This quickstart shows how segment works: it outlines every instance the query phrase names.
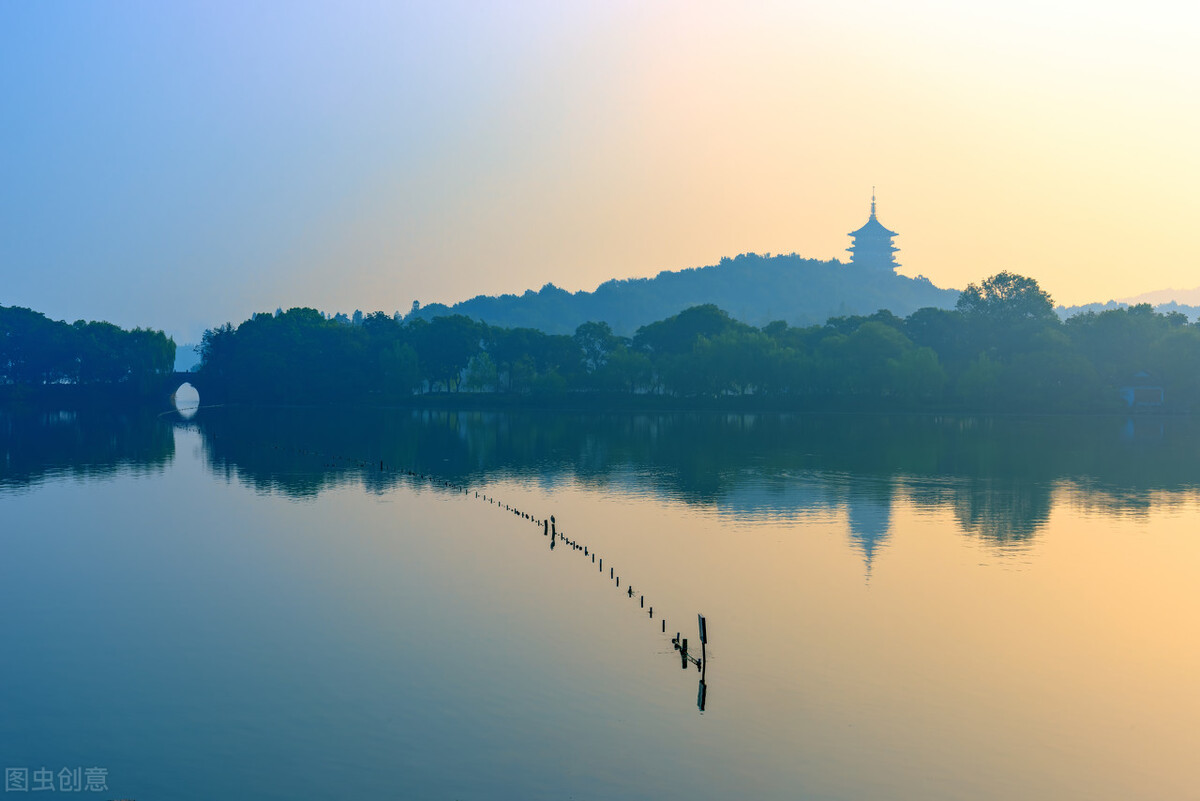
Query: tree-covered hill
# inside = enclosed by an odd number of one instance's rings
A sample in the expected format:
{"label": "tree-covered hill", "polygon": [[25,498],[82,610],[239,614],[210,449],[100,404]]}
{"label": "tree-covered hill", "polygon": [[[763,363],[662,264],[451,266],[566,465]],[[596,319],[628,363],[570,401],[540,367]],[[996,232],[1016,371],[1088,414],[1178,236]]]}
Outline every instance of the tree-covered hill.
{"label": "tree-covered hill", "polygon": [[964,289],[952,310],[924,307],[902,318],[888,311],[832,317],[822,325],[793,327],[778,319],[760,328],[744,323],[712,304],[698,305],[640,327],[632,338],[617,336],[605,322],[584,322],[570,335],[488,325],[461,315],[404,319],[376,311],[358,322],[330,319],[312,308],[258,314],[235,328],[231,323],[205,333],[199,374],[207,402],[404,404],[418,394],[441,393],[520,404],[554,398],[601,408],[635,403],[737,401],[743,406],[808,411],[1126,412],[1132,409],[1180,412],[1200,407],[1200,329],[1181,314],[1158,315],[1149,305],[1077,315],[1063,323],[1055,314],[1051,298],[1031,278],[1003,272]]}
{"label": "tree-covered hill", "polygon": [[584,321],[605,322],[619,335],[632,336],[638,328],[697,305],[716,304],[739,320],[758,327],[779,319],[793,326],[819,325],[831,317],[871,314],[883,308],[902,318],[923,307],[953,308],[958,296],[957,290],[939,289],[923,277],[912,278],[835,261],[819,261],[792,255],[743,254],[711,266],[659,273],[655,278],[609,280],[592,292],[568,292],[549,283],[537,292],[530,290],[521,295],[478,296],[451,306],[433,303],[414,312],[415,317],[428,320],[457,313],[498,327],[527,327],[553,334],[572,334]]}

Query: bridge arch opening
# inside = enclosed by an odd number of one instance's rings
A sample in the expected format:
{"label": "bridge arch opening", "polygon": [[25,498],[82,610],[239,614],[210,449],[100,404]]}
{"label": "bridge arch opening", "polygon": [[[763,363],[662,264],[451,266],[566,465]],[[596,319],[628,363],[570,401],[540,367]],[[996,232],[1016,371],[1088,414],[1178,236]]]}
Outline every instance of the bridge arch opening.
{"label": "bridge arch opening", "polygon": [[188,382],[183,382],[175,391],[172,396],[172,400],[177,411],[184,419],[189,419],[195,415],[199,407],[200,397],[196,388]]}

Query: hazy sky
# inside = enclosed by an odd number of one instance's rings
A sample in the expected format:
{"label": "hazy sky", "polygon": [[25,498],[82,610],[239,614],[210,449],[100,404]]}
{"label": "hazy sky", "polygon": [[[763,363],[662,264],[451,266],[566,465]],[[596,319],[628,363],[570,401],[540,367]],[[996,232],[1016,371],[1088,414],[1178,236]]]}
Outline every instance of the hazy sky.
{"label": "hazy sky", "polygon": [[257,311],[305,304],[328,310],[407,310],[413,300],[444,302],[553,284],[589,290],[604,280],[699,266],[747,251],[843,259],[847,232],[864,223],[875,184],[881,222],[899,233],[901,272],[957,289],[1006,268],[1035,277],[1057,302],[1073,304],[1200,284],[1195,228],[1200,213],[1200,5],[1193,2],[694,2],[182,2],[0,3],[0,305],[26,305],[67,320],[85,318],[161,328],[181,339]]}

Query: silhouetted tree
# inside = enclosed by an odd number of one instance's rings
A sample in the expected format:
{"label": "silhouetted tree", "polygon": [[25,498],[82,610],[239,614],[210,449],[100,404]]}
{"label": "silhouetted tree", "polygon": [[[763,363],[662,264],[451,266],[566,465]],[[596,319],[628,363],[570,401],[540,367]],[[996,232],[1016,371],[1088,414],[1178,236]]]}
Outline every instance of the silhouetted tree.
{"label": "silhouetted tree", "polygon": [[1035,279],[1003,271],[986,279],[979,285],[971,283],[960,295],[955,308],[969,318],[982,318],[992,322],[1010,325],[1025,321],[1047,324],[1057,321],[1050,296],[1040,288]]}
{"label": "silhouetted tree", "polygon": [[498,381],[498,372],[495,364],[487,352],[480,352],[471,358],[464,377],[464,384],[469,390],[477,392],[495,387]]}
{"label": "silhouetted tree", "polygon": [[583,356],[583,366],[587,373],[592,373],[604,366],[609,353],[619,344],[620,340],[613,333],[609,325],[603,322],[586,322],[577,327],[573,339],[582,352]]}
{"label": "silhouetted tree", "polygon": [[441,382],[448,391],[455,391],[460,375],[471,359],[481,348],[483,330],[480,324],[462,315],[435,318],[430,322],[416,321],[410,326],[414,339],[423,374],[432,382]]}
{"label": "silhouetted tree", "polygon": [[655,354],[681,354],[690,351],[700,336],[711,338],[730,330],[749,330],[749,326],[732,319],[726,312],[711,303],[689,308],[671,317],[639,328],[634,337],[634,346],[641,350]]}
{"label": "silhouetted tree", "polygon": [[173,370],[175,343],[162,332],[138,328],[128,331],[110,323],[78,321],[72,324],[47,319],[42,313],[19,307],[0,307],[0,382],[33,385],[63,384],[76,385],[123,385],[140,388],[153,385],[156,378]]}

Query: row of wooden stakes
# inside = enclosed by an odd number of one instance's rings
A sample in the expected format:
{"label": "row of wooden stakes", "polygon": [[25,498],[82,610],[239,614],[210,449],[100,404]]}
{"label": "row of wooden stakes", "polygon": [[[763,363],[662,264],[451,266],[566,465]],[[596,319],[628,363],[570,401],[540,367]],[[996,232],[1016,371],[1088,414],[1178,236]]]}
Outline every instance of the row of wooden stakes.
{"label": "row of wooden stakes", "polygon": [[[378,461],[378,470],[382,473],[391,473],[426,482],[431,486],[467,495],[474,493],[474,498],[496,506],[499,510],[510,513],[541,528],[543,535],[550,538],[550,547],[553,551],[560,542],[567,547],[598,565],[598,572],[604,573],[604,561],[591,547],[566,536],[564,532],[558,530],[555,516],[551,514],[548,518],[539,518],[490,496],[449,481],[406,468],[396,469],[388,467],[382,459]],[[681,665],[685,668],[692,664],[703,674],[706,660],[706,644],[707,640],[705,618],[698,615],[702,655],[698,657],[688,651],[688,640],[677,631],[671,642],[674,649],[680,653]],[[339,460],[347,467],[374,469],[374,462],[338,456],[333,456],[317,451],[295,448],[296,453],[308,456],[316,456],[332,460],[324,463],[322,467],[337,468]],[[640,608],[647,609],[648,619],[654,619],[654,606],[647,607],[644,594],[637,594]],[[621,588],[621,578],[610,564],[609,577],[617,588]],[[625,595],[631,600],[636,594],[633,586],[627,583]],[[660,616],[661,632],[666,633],[667,621]]]}

